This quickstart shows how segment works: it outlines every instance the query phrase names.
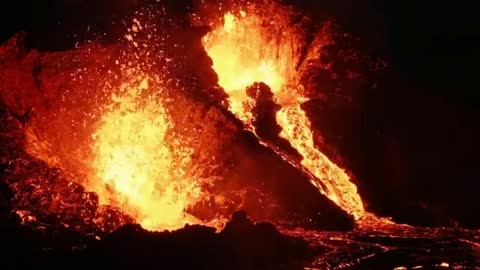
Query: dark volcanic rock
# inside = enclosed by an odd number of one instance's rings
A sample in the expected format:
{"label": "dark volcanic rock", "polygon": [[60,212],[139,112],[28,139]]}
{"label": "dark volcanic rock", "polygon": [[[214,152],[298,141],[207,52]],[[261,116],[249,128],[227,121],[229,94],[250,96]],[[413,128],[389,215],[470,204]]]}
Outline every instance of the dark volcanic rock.
{"label": "dark volcanic rock", "polygon": [[289,141],[279,136],[280,132],[282,131],[282,127],[277,123],[276,116],[277,112],[282,108],[279,104],[275,103],[273,99],[274,96],[269,86],[264,83],[255,83],[247,88],[245,93],[256,102],[252,109],[253,123],[256,135],[260,137],[262,140],[277,146],[281,149],[289,154],[290,158],[300,161],[303,158],[296,149],[292,147]]}
{"label": "dark volcanic rock", "polygon": [[256,132],[260,138],[270,140],[274,140],[278,138],[278,135],[282,130],[281,126],[277,124],[276,119],[276,114],[282,107],[273,101],[273,94],[270,89],[266,84],[262,83],[256,83],[246,89],[246,92],[249,97],[255,100],[255,107],[251,110],[254,118],[253,123]]}
{"label": "dark volcanic rock", "polygon": [[235,213],[233,218],[221,233],[216,234],[215,229],[201,226],[187,226],[183,229],[173,232],[154,233],[146,231],[136,225],[128,225],[121,228],[111,234],[84,253],[87,258],[109,267],[119,267],[123,269],[131,269],[157,267],[183,269],[301,269],[307,254],[307,245],[305,241],[280,234],[272,225],[260,224],[254,224],[245,217],[241,218]]}
{"label": "dark volcanic rock", "polygon": [[[126,225],[111,233],[101,240],[95,241],[83,236],[83,244],[79,240],[80,235],[64,230],[47,233],[34,230],[30,228],[17,226],[10,229],[1,231],[4,247],[14,245],[19,247],[8,251],[11,260],[1,261],[9,270],[11,266],[20,267],[30,266],[41,267],[59,267],[67,263],[76,267],[87,267],[93,265],[118,269],[138,269],[149,268],[172,269],[272,269],[302,269],[308,258],[308,249],[307,244],[303,239],[283,235],[270,224],[254,224],[245,217],[241,219],[234,217],[228,224],[224,231],[220,233],[216,233],[214,228],[199,226],[189,226],[173,232],[147,232],[138,225]],[[17,260],[23,258],[28,258],[28,260]]]}

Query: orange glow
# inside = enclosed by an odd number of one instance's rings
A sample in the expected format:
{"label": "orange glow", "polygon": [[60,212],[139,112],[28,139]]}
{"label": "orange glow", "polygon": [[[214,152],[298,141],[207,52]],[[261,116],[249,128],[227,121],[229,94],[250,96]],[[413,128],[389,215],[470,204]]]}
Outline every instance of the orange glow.
{"label": "orange glow", "polygon": [[263,82],[270,86],[274,92],[278,92],[293,80],[295,64],[294,53],[294,46],[290,44],[279,44],[277,38],[278,33],[274,31],[267,35],[261,30],[266,27],[260,17],[253,16],[245,11],[240,11],[237,17],[231,13],[225,13],[223,25],[205,36],[203,41],[209,55],[213,60],[213,67],[219,78],[219,83],[229,95],[230,109],[240,119],[248,122],[251,117],[249,112],[243,108],[250,102],[245,92],[245,88],[256,82]]}
{"label": "orange glow", "polygon": [[[132,218],[146,229],[157,231],[178,229],[187,224],[205,223],[188,214],[188,209],[205,197],[201,188],[201,178],[197,178],[191,170],[191,155],[193,150],[185,146],[175,133],[175,129],[165,106],[165,97],[160,96],[166,92],[163,85],[165,74],[160,75],[148,69],[149,65],[148,59],[144,57],[150,54],[147,50],[148,46],[137,40],[136,35],[143,28],[139,21],[134,18],[132,27],[124,38],[128,44],[122,55],[114,60],[105,77],[93,76],[95,94],[79,96],[77,101],[95,104],[85,114],[90,117],[83,119],[81,131],[85,133],[87,138],[56,141],[46,136],[37,136],[38,126],[26,127],[26,148],[29,153],[46,162],[49,166],[61,168],[65,175],[84,186],[86,190],[96,192],[100,205],[113,207]],[[83,82],[85,74],[80,73],[75,75],[73,80]],[[103,216],[95,220],[102,229]],[[89,93],[84,89],[75,89],[74,93]],[[60,110],[59,118],[71,110]],[[61,126],[67,126],[75,121],[64,121]],[[52,133],[62,133],[57,130],[51,130],[46,127]]]}
{"label": "orange glow", "polygon": [[[282,126],[283,130],[280,136],[288,140],[295,149],[304,157],[301,163],[307,170],[317,177],[317,179],[311,179],[312,184],[316,186],[321,192],[343,209],[352,214],[357,220],[363,217],[365,211],[360,197],[357,191],[357,187],[350,181],[350,177],[340,168],[331,161],[321,152],[315,147],[312,132],[309,127],[310,123],[305,113],[300,107],[300,104],[288,107],[284,107],[277,115],[277,121]],[[318,178],[327,189],[323,188],[317,181]]]}
{"label": "orange glow", "polygon": [[356,187],[345,172],[326,157],[314,144],[313,137],[308,118],[299,105],[308,99],[300,94],[298,90],[301,86],[296,83],[296,75],[295,65],[301,56],[298,49],[302,43],[293,30],[287,24],[289,17],[278,18],[280,12],[272,12],[267,17],[242,11],[236,16],[231,13],[225,14],[223,25],[213,29],[204,39],[204,45],[213,62],[213,67],[219,76],[219,83],[229,96],[230,109],[237,117],[243,121],[246,127],[251,129],[251,105],[254,101],[247,96],[245,89],[255,82],[263,82],[270,86],[277,103],[283,107],[277,114],[277,121],[283,130],[280,136],[288,140],[293,147],[304,157],[300,165],[314,176],[311,182],[325,195],[343,209],[354,216],[356,220],[361,220],[366,214],[363,204]]}
{"label": "orange glow", "polygon": [[[62,106],[58,113],[58,127],[79,126],[71,132],[65,128],[58,140],[48,134],[61,133],[49,127],[43,138],[35,133],[40,126],[26,127],[26,148],[29,153],[45,161],[52,167],[61,168],[65,174],[84,186],[86,190],[97,192],[100,204],[111,206],[130,216],[148,230],[178,229],[188,223],[204,223],[187,213],[193,206],[208,195],[202,189],[202,185],[209,181],[196,176],[197,172],[191,159],[193,150],[184,146],[179,134],[182,127],[174,127],[168,113],[173,109],[165,106],[167,97],[159,97],[166,89],[161,82],[174,79],[148,68],[156,62],[149,60],[148,56],[162,57],[160,51],[148,52],[152,41],[137,40],[137,33],[145,30],[138,20],[134,20],[133,25],[125,36],[128,47],[120,56],[111,56],[104,66],[108,71],[104,77],[91,75],[92,87],[78,87],[72,82],[71,93],[66,93],[67,98],[76,93],[82,96],[71,98],[73,106]],[[354,216],[357,221],[373,220],[374,216],[366,212],[356,187],[345,172],[325,156],[315,145],[309,120],[300,105],[307,99],[301,93],[296,70],[304,44],[302,32],[290,25],[289,13],[276,5],[270,12],[258,14],[256,7],[224,14],[222,23],[204,37],[203,43],[212,60],[221,85],[229,97],[230,110],[252,132],[252,109],[256,102],[246,94],[246,88],[256,82],[263,82],[270,86],[276,103],[283,107],[275,117],[282,130],[280,136],[286,139],[303,157],[301,163],[291,159],[278,148],[272,149],[296,167],[308,172],[311,177],[311,183],[340,207]],[[83,111],[83,100],[92,107],[86,106],[86,114],[79,117],[62,117],[77,105]],[[87,82],[86,73],[95,74],[90,68],[85,68],[72,81]],[[69,138],[70,133],[81,131],[81,136]],[[266,145],[271,145],[259,138],[260,142]]]}
{"label": "orange glow", "polygon": [[[175,157],[165,139],[166,133],[170,127],[167,115],[161,103],[152,98],[143,101],[138,98],[145,91],[149,91],[148,79],[145,78],[136,83],[126,83],[121,87],[120,96],[114,95],[108,110],[101,118],[98,129],[93,136],[94,142],[93,151],[95,158],[93,163],[96,174],[90,187],[99,195],[100,203],[118,206],[127,214],[131,216],[145,228],[153,230],[174,229],[181,227],[187,223],[194,221],[194,218],[185,213],[186,209],[197,201],[201,193],[198,183],[184,174],[181,168],[176,168]],[[182,158],[188,159],[188,155]]]}

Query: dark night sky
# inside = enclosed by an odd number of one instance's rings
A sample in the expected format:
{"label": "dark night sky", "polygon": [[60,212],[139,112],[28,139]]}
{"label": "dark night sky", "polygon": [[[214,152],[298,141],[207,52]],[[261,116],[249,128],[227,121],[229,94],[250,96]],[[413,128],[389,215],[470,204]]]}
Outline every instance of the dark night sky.
{"label": "dark night sky", "polygon": [[473,1],[396,1],[368,0],[364,1],[352,0],[333,1],[327,0],[314,1],[310,0],[291,1],[300,3],[310,10],[315,10],[315,6],[323,6],[351,31],[358,36],[375,51],[388,60],[392,67],[411,80],[425,91],[430,91],[435,95],[439,94],[457,100],[465,105],[477,102],[475,84],[475,65],[480,59],[480,17]]}

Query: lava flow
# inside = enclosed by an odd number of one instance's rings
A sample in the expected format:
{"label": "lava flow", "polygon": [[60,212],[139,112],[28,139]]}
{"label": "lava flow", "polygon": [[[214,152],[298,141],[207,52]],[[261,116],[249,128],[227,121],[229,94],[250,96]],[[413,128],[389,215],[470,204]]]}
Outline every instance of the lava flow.
{"label": "lava flow", "polygon": [[265,82],[271,89],[276,103],[283,107],[277,114],[276,120],[282,129],[280,136],[287,140],[304,157],[300,165],[312,175],[311,182],[324,194],[344,210],[354,216],[357,221],[369,216],[357,191],[357,187],[351,181],[347,173],[332,162],[314,145],[313,136],[307,116],[301,108],[301,104],[309,99],[301,95],[299,90],[302,86],[298,84],[296,66],[300,59],[302,42],[297,30],[288,24],[289,20],[288,13],[283,7],[275,6],[271,12],[259,14],[259,9],[252,8],[234,13],[230,11],[224,15],[223,23],[214,28],[203,40],[206,49],[213,62],[213,67],[219,76],[219,83],[225,90],[229,96],[230,109],[237,117],[243,121],[246,127],[252,130],[252,109],[254,101],[247,96],[245,89],[256,82]]}

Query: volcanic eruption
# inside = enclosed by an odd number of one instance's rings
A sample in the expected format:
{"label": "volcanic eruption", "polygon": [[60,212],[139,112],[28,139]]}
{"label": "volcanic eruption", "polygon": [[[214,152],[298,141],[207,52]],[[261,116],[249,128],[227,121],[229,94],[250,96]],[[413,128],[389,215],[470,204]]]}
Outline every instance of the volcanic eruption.
{"label": "volcanic eruption", "polygon": [[[293,148],[298,151],[302,158],[301,164],[296,165],[314,175],[310,181],[323,193],[343,209],[358,219],[365,216],[365,210],[363,204],[354,184],[350,181],[349,176],[316,148],[309,125],[309,121],[300,106],[309,98],[301,94],[302,89],[296,67],[302,65],[301,60],[308,63],[308,58],[301,59],[302,36],[298,34],[299,30],[289,24],[288,11],[273,5],[260,9],[253,6],[249,7],[247,11],[241,9],[236,17],[231,13],[224,14],[224,24],[215,29],[204,38],[204,43],[207,51],[213,61],[213,66],[219,77],[219,83],[229,95],[230,109],[248,127],[252,127],[252,113],[251,109],[253,101],[247,95],[245,89],[255,82],[264,82],[271,88],[274,100],[280,105],[281,109],[276,115],[276,119],[282,130],[280,136],[288,141]],[[321,37],[326,40],[324,44],[315,44],[317,50],[328,44],[328,37]],[[272,14],[275,9],[275,18],[268,18],[268,13]]]}
{"label": "volcanic eruption", "polygon": [[[42,94],[33,98],[16,95],[13,99],[21,99],[18,110],[34,108],[36,114],[25,127],[26,152],[44,161],[51,167],[58,167],[73,180],[98,196],[99,204],[118,209],[149,229],[179,228],[189,222],[199,223],[222,219],[227,213],[210,214],[210,220],[202,221],[187,212],[201,201],[212,209],[225,207],[224,203],[233,198],[207,190],[217,184],[222,175],[208,175],[195,158],[201,150],[190,147],[187,142],[197,135],[182,132],[183,124],[175,123],[175,115],[180,113],[175,103],[193,93],[174,75],[183,69],[181,60],[175,59],[165,47],[173,39],[161,23],[154,22],[154,11],[148,14],[139,12],[128,27],[119,50],[109,49],[110,55],[98,57],[94,66],[104,75],[90,74],[91,68],[82,67],[84,59],[78,60],[80,67],[60,79],[73,84],[60,90],[60,96],[50,97]],[[302,42],[301,26],[288,24],[292,14],[291,9],[272,2],[268,4],[247,4],[242,8],[234,7],[223,15],[223,20],[205,23],[213,28],[202,38],[201,45],[212,60],[212,67],[218,78],[218,83],[205,90],[207,97],[222,89],[225,93],[217,106],[228,109],[232,115],[228,121],[240,120],[242,124],[238,128],[252,132],[262,144],[302,173],[323,194],[358,221],[366,215],[361,199],[348,175],[316,148],[307,117],[300,106],[309,98],[303,95],[298,73],[302,49],[308,53],[309,48]],[[264,91],[273,93],[266,104],[254,93],[247,94],[255,83],[264,83]],[[50,78],[43,79],[42,69],[34,84],[41,91],[50,92]],[[78,50],[92,58],[99,48],[85,47]],[[262,117],[268,114],[269,103],[278,106],[278,110],[262,122]],[[272,9],[279,11],[274,18],[264,17]],[[213,198],[214,204],[205,202],[205,198]],[[274,19],[278,24],[264,25]],[[202,19],[193,17],[194,23],[199,23]],[[274,132],[272,136],[262,136],[270,131]],[[4,93],[5,100],[11,99],[8,93]],[[327,45],[329,37],[321,37]],[[68,129],[63,127],[67,122],[72,126]],[[318,51],[324,44],[315,44]],[[57,52],[51,56],[63,57]],[[185,90],[192,93],[179,94]],[[318,34],[327,34],[327,29]],[[304,57],[303,62],[312,60]],[[67,59],[64,64],[71,65]],[[274,124],[278,126],[275,134]]]}
{"label": "volcanic eruption", "polygon": [[[355,177],[343,161],[341,153],[335,155],[314,122],[321,118],[314,107],[319,102],[328,102],[327,95],[336,95],[339,89],[322,82],[326,78],[349,81],[358,80],[372,88],[375,84],[353,65],[368,67],[366,72],[377,72],[385,67],[382,61],[362,56],[355,48],[337,51],[342,63],[356,63],[344,68],[330,57],[339,39],[347,45],[351,37],[340,30],[331,19],[316,22],[293,7],[274,1],[248,1],[212,3],[197,0],[195,9],[182,13],[162,3],[146,4],[125,18],[116,21],[116,35],[84,41],[64,50],[44,50],[29,47],[28,33],[18,33],[0,46],[0,120],[2,124],[1,167],[6,174],[1,178],[13,195],[8,200],[8,213],[33,230],[72,230],[81,239],[101,241],[98,245],[82,242],[88,251],[81,255],[91,259],[112,252],[111,256],[128,257],[128,252],[117,246],[123,242],[133,243],[148,250],[165,249],[164,242],[187,250],[183,237],[199,239],[200,248],[188,251],[205,259],[212,255],[202,253],[210,245],[241,269],[266,266],[254,258],[267,249],[272,252],[265,262],[275,261],[285,269],[298,268],[312,252],[307,252],[305,241],[283,236],[271,225],[257,222],[267,221],[283,228],[285,233],[308,239],[323,239],[324,233],[307,229],[343,231],[355,229],[358,235],[333,234],[322,244],[310,244],[314,256],[340,249],[336,240],[345,241],[346,250],[363,258],[379,252],[397,250],[387,245],[369,245],[365,254],[351,251],[365,231],[376,230],[390,236],[395,232],[421,234],[408,225],[397,225],[389,217],[379,217],[368,209]],[[330,265],[334,259],[326,255],[312,264],[318,266]],[[255,236],[262,236],[266,244],[257,250],[250,251],[256,240]],[[175,234],[161,234],[166,230],[173,231],[184,228]],[[247,256],[246,263],[234,256]],[[229,264],[219,260],[219,269]],[[453,232],[439,232],[448,238]],[[356,261],[343,253],[347,261]]]}

